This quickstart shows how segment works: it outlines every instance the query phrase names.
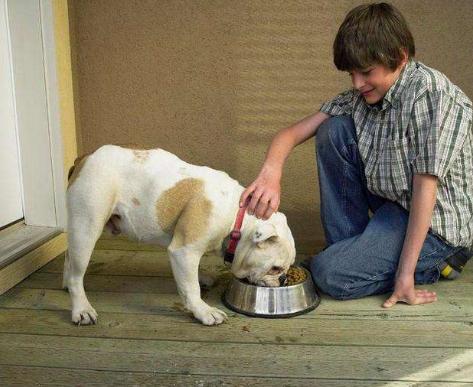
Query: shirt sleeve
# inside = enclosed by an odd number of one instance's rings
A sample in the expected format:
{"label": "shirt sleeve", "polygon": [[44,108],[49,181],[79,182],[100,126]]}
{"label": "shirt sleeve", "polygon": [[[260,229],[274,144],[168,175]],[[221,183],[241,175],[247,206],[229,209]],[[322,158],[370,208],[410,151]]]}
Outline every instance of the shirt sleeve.
{"label": "shirt sleeve", "polygon": [[413,113],[411,122],[414,133],[413,136],[417,139],[416,154],[412,164],[414,173],[421,173],[430,174],[442,178],[446,175],[456,157],[460,154],[469,129],[471,126],[471,119],[462,104],[455,101],[454,97],[442,91],[435,92],[427,92],[414,103]]}
{"label": "shirt sleeve", "polygon": [[354,94],[353,90],[349,90],[340,94],[331,100],[326,102],[321,106],[320,111],[333,116],[344,115],[351,115],[353,110],[354,100]]}

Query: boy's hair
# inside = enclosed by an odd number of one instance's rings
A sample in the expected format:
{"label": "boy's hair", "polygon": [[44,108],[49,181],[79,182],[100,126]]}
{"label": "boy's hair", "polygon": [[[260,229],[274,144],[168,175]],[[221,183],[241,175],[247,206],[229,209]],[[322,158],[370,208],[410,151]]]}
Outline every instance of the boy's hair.
{"label": "boy's hair", "polygon": [[358,6],[349,12],[339,29],[333,45],[334,61],[337,68],[342,71],[348,71],[364,69],[374,64],[382,64],[392,70],[396,69],[402,61],[402,48],[406,51],[409,58],[415,56],[415,46],[413,37],[403,16],[394,6],[386,3],[373,3]]}

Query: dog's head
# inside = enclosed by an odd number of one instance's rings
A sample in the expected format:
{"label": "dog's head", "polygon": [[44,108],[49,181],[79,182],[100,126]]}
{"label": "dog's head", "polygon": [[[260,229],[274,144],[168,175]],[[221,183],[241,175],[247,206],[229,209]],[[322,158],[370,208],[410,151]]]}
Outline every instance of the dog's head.
{"label": "dog's head", "polygon": [[296,254],[294,240],[291,232],[288,226],[286,218],[282,213],[276,212],[267,220],[261,220],[257,219],[254,224],[244,231],[235,252],[235,258],[232,268],[232,272],[236,277],[241,279],[245,278],[251,283],[260,286],[267,286],[272,287],[280,285],[280,278],[284,277],[290,267],[294,262]]}

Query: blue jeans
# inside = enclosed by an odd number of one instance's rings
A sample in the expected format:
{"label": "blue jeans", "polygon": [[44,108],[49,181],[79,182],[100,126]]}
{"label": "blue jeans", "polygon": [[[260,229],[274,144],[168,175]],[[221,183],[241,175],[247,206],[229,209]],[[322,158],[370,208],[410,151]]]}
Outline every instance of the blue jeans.
{"label": "blue jeans", "polygon": [[[321,202],[321,216],[327,244],[326,249],[312,258],[310,266],[314,282],[320,290],[338,299],[351,299],[393,291],[395,275],[406,232],[409,214],[406,210],[396,203],[375,195],[368,191],[364,169],[358,150],[356,133],[353,121],[349,116],[331,117],[318,128],[316,139],[316,150]],[[420,254],[415,273],[415,284],[428,284],[438,281],[440,274],[439,266],[446,258],[462,249],[461,247],[453,247],[429,231]],[[373,214],[370,218],[369,211]]]}

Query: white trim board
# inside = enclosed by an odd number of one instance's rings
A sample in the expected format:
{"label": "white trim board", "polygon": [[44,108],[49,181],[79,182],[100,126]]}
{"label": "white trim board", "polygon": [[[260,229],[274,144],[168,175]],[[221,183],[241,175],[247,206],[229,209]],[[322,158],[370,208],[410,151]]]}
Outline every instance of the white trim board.
{"label": "white trim board", "polygon": [[26,225],[66,228],[65,195],[62,144],[60,125],[58,87],[56,73],[56,62],[54,36],[54,23],[51,0],[8,0],[7,5],[16,110],[17,128],[18,132],[23,186],[24,216]]}

